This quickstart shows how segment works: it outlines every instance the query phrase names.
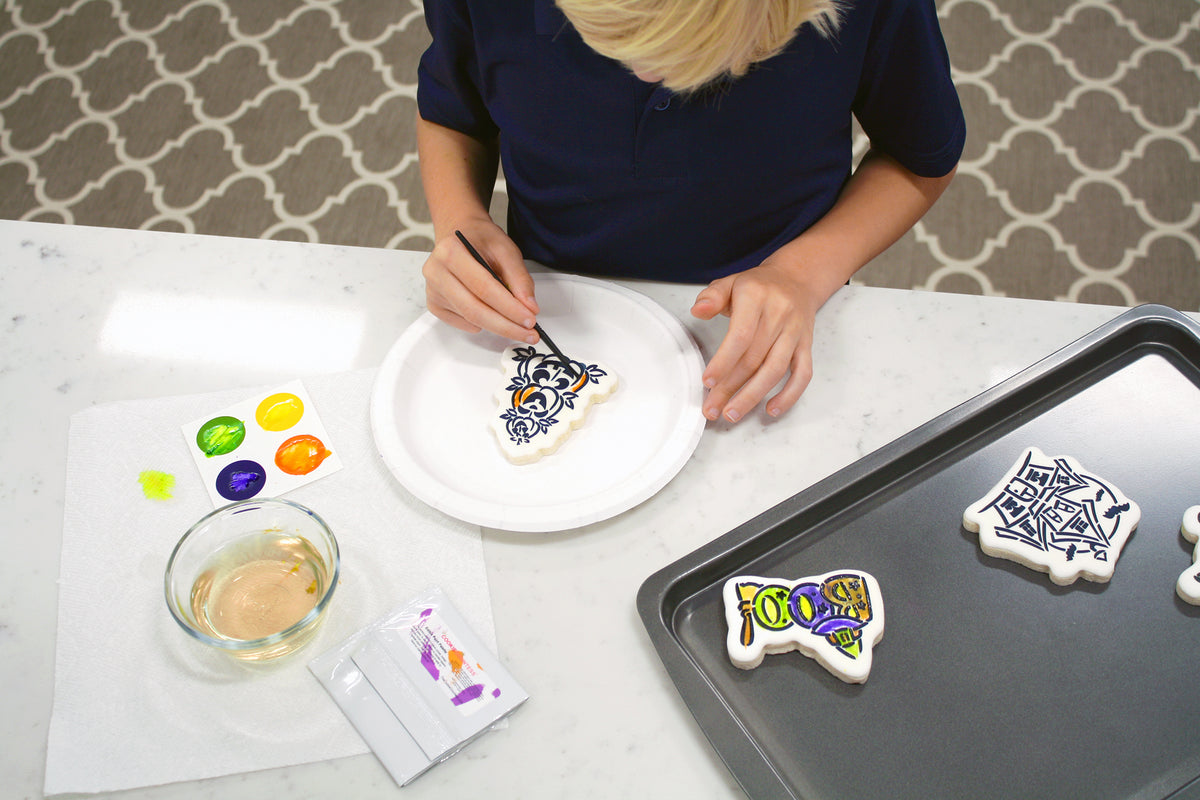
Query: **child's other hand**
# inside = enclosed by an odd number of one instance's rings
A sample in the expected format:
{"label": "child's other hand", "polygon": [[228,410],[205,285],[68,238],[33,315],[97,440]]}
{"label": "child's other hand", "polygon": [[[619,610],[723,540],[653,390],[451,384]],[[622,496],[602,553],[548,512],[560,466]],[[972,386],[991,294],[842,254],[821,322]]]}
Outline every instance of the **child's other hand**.
{"label": "child's other hand", "polygon": [[503,279],[508,289],[479,265],[452,231],[438,241],[422,269],[426,284],[426,303],[428,310],[441,320],[461,330],[473,333],[483,329],[512,340],[535,344],[539,337],[533,329],[538,308],[534,295],[534,283],[525,267],[521,252],[500,228],[488,218],[461,221],[457,228]]}
{"label": "child's other hand", "polygon": [[815,313],[821,302],[791,268],[774,264],[769,259],[760,266],[716,280],[701,291],[691,310],[693,316],[707,320],[721,313],[730,317],[729,330],[701,377],[709,391],[703,406],[704,415],[711,421],[722,415],[733,423],[743,419],[784,376],[789,375],[784,387],[766,403],[766,412],[775,418],[790,409],[808,386],[812,376],[812,345]]}

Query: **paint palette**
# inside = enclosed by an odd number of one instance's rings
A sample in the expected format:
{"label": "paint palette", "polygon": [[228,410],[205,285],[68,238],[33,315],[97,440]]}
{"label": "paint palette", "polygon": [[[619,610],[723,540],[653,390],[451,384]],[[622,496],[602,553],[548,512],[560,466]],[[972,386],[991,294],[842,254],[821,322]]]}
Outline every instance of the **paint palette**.
{"label": "paint palette", "polygon": [[303,384],[298,380],[183,425],[182,431],[214,505],[219,506],[257,496],[278,496],[340,469],[343,465],[330,447],[327,433]]}

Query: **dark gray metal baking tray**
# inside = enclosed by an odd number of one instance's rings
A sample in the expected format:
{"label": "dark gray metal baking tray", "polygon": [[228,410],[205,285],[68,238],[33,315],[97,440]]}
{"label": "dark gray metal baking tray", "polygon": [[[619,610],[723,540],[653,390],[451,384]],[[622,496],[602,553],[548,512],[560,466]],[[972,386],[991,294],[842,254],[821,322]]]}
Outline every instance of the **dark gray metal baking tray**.
{"label": "dark gray metal baking tray", "polygon": [[[637,595],[639,613],[671,678],[717,752],[748,794],[755,798],[1200,798],[1200,609],[1177,599],[1174,581],[1191,562],[1192,547],[1179,533],[1184,510],[1200,501],[1200,324],[1163,306],[1142,306],[1124,314],[1021,373],[900,438],[647,578]],[[1052,585],[1047,575],[984,554],[961,524],[962,509],[989,491],[1028,444],[1050,455],[1071,455],[1140,504],[1142,517],[1107,584]],[[888,624],[867,683],[847,686],[799,652],[770,656],[754,671],[735,669],[726,655],[721,589],[726,578],[741,574],[794,579],[838,568],[866,569],[881,583]]]}

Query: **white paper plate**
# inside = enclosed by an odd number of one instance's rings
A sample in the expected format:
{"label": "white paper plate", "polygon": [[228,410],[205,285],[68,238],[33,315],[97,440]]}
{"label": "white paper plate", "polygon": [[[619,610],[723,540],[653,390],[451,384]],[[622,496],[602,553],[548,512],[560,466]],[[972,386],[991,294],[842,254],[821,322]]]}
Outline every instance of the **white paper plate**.
{"label": "white paper plate", "polygon": [[614,516],[652,497],[684,466],[697,445],[706,423],[701,410],[703,360],[698,348],[679,320],[644,295],[612,283],[570,275],[535,274],[540,323],[570,358],[602,362],[619,376],[619,388],[607,401],[592,407],[586,422],[554,453],[528,465],[516,466],[506,460],[488,424],[497,411],[493,396],[503,378],[500,356],[509,342],[489,334],[469,335],[444,324],[427,312],[417,319],[395,342],[378,372],[371,402],[372,428],[383,460],[402,485],[426,503],[456,518],[488,527],[514,531],[554,531],[577,527]]}

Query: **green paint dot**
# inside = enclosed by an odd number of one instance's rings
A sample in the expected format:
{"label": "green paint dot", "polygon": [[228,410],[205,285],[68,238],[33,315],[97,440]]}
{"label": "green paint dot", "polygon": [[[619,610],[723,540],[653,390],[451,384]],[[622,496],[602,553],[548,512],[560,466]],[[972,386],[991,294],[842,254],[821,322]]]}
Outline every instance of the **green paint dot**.
{"label": "green paint dot", "polygon": [[139,474],[138,479],[146,498],[154,500],[167,500],[172,499],[171,491],[176,483],[173,475],[153,470],[146,470]]}
{"label": "green paint dot", "polygon": [[221,416],[212,419],[202,425],[197,434],[196,439],[197,446],[208,457],[230,453],[238,447],[244,440],[246,433],[245,424],[240,420],[230,416]]}

